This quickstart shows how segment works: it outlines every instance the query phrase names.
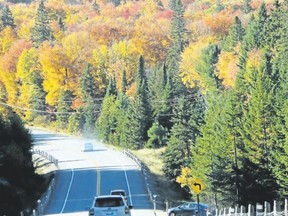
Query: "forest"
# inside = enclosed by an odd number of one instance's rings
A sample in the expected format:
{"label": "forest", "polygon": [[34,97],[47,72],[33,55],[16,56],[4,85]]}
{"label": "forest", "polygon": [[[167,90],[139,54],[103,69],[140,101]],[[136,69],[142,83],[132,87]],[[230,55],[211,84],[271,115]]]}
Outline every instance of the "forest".
{"label": "forest", "polygon": [[[288,89],[287,85],[288,77],[288,0],[270,0],[181,0],[141,0],[137,1],[121,0],[67,0],[13,1],[0,1],[0,107],[12,109],[28,124],[53,126],[75,134],[98,137],[108,144],[130,149],[155,148],[166,147],[163,154],[164,172],[167,178],[189,190],[188,178],[198,178],[205,182],[206,188],[201,194],[202,200],[218,208],[225,206],[254,204],[288,197]],[[190,190],[193,199],[195,194]]]}

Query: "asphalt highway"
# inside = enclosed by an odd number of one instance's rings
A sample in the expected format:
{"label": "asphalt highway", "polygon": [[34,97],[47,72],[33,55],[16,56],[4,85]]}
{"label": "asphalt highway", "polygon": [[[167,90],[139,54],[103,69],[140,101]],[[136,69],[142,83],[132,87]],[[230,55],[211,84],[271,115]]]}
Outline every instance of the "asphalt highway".
{"label": "asphalt highway", "polygon": [[[40,150],[44,151],[51,155],[58,160],[59,167],[56,173],[55,186],[48,203],[44,211],[44,215],[88,215],[88,210],[92,205],[94,197],[100,195],[108,195],[112,189],[124,189],[128,195],[128,203],[133,206],[132,216],[152,216],[157,214],[153,211],[153,206],[149,198],[143,174],[140,169],[134,161],[126,156],[121,152],[108,148],[99,141],[95,140],[91,140],[54,133],[48,131],[32,129],[31,132],[33,136],[34,144],[34,148]],[[89,152],[81,152],[81,146],[86,142],[91,142],[93,145],[93,151]]]}

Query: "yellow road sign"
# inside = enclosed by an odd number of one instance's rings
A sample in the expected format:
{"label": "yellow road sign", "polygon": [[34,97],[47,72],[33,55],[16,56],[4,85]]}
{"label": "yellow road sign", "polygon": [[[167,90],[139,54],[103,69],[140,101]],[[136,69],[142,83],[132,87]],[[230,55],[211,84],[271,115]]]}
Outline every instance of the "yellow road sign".
{"label": "yellow road sign", "polygon": [[195,178],[191,181],[190,187],[191,185],[191,189],[197,194],[200,194],[205,187],[205,184],[200,180],[201,179]]}

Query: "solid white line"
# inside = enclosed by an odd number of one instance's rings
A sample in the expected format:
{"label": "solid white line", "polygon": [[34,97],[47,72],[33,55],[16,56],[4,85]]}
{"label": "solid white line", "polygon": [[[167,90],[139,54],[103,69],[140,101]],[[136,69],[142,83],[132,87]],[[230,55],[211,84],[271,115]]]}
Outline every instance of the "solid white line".
{"label": "solid white line", "polygon": [[67,201],[71,188],[74,177],[74,171],[72,168],[71,171],[72,173],[69,186],[67,192],[63,206],[60,213],[62,214],[66,205]]}
{"label": "solid white line", "polygon": [[109,154],[113,157],[120,163],[123,168],[124,173],[125,177],[128,190],[128,194],[130,199],[130,203],[133,207],[133,204],[131,196],[130,186],[127,174],[126,169],[122,162],[120,161],[122,160],[120,160],[116,157],[110,153]]}

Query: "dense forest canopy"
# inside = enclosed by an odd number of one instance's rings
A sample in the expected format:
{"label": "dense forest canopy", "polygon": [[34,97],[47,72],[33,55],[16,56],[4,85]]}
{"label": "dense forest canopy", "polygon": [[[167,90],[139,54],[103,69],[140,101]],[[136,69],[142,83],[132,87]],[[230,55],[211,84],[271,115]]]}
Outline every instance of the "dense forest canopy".
{"label": "dense forest canopy", "polygon": [[[256,203],[285,197],[288,193],[288,157],[288,133],[287,84],[288,74],[287,55],[288,1],[237,0],[191,0],[162,0],[125,1],[121,0],[75,0],[59,1],[53,0],[25,2],[17,0],[1,2],[0,61],[0,105],[10,107],[27,122],[53,125],[71,132],[97,136],[110,144],[132,149],[166,147],[163,157],[165,174],[168,178],[185,186],[183,170],[189,170],[189,177],[201,178],[207,186],[203,193],[203,200],[218,207],[225,205]],[[196,197],[191,190],[192,198]]]}

